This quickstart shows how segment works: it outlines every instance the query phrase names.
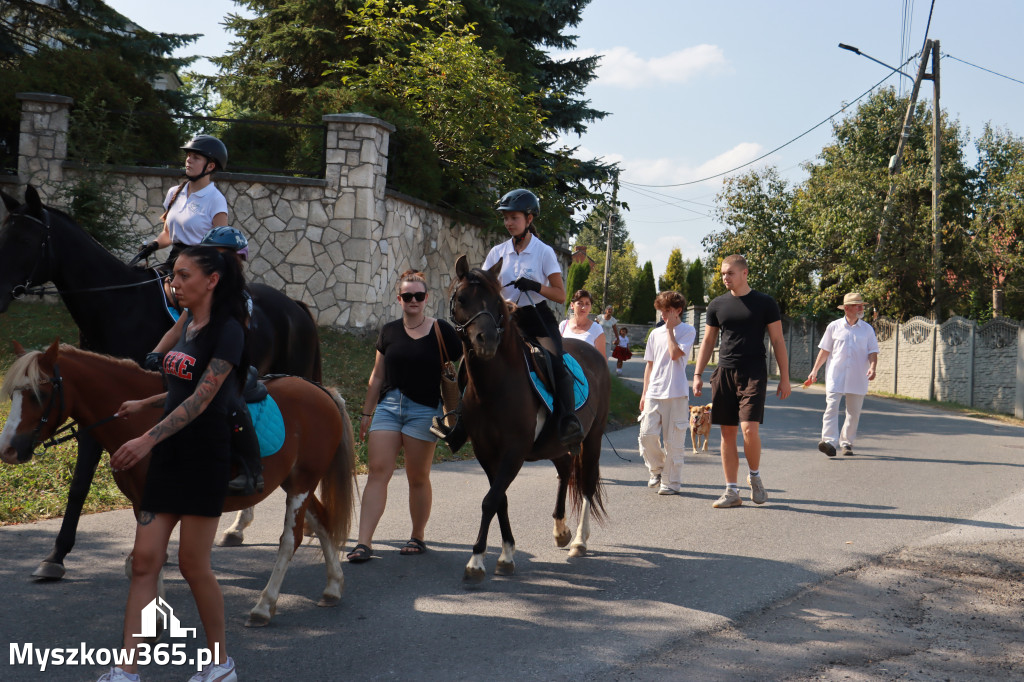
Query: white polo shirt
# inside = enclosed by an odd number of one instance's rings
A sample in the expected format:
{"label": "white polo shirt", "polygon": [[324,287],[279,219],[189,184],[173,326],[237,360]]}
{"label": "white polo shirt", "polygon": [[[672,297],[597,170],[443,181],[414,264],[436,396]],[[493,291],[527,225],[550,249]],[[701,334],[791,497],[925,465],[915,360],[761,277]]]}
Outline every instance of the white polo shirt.
{"label": "white polo shirt", "polygon": [[228,213],[228,206],[225,198],[212,182],[199,191],[188,192],[192,183],[186,184],[171,207],[170,203],[177,190],[177,186],[171,188],[168,192],[163,205],[167,212],[166,221],[172,241],[190,245],[198,245],[213,226],[212,222],[215,215],[219,213]]}
{"label": "white polo shirt", "polygon": [[568,326],[570,320],[563,320],[559,325],[559,332],[563,338],[571,338],[580,340],[590,345],[594,345],[596,339],[604,333],[603,329],[600,324],[592,321],[590,326],[585,332],[579,333],[570,330]]}
{"label": "white polo shirt", "polygon": [[644,361],[652,363],[645,399],[663,399],[689,397],[689,384],[686,374],[686,366],[697,333],[693,326],[682,322],[672,329],[677,346],[684,352],[676,361],[671,359],[667,327],[663,325],[654,329],[647,340],[644,356]]}
{"label": "white polo shirt", "polygon": [[549,285],[549,276],[562,273],[553,249],[533,234],[528,244],[522,252],[516,253],[512,238],[491,248],[482,267],[488,269],[497,263],[499,259],[503,259],[501,271],[499,275],[499,283],[503,285],[502,294],[505,299],[521,307],[533,305],[548,300],[537,292],[523,292],[509,284],[522,276],[531,279],[545,286]]}
{"label": "white polo shirt", "polygon": [[853,325],[848,324],[845,316],[828,324],[818,347],[830,353],[826,373],[826,392],[867,395],[869,384],[867,373],[870,366],[869,354],[880,352],[874,329],[866,322],[859,320]]}

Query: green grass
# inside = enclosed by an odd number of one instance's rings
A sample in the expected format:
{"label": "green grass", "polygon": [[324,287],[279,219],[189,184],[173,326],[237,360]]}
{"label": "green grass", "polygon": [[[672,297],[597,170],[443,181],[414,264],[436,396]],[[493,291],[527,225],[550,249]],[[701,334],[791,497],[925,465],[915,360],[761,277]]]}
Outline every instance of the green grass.
{"label": "green grass", "polygon": [[[69,441],[61,445],[47,450],[25,465],[13,466],[0,464],[0,525],[19,523],[62,515],[78,449],[75,442]],[[356,336],[327,328],[320,328],[324,383],[337,388],[346,401],[348,413],[357,429],[375,356],[375,339]],[[14,302],[8,311],[0,316],[0,373],[5,373],[15,358],[11,341],[17,340],[27,349],[43,349],[59,337],[64,342],[77,343],[78,330],[63,305]],[[105,456],[99,466],[84,511],[89,513],[130,506],[115,485]],[[608,431],[634,424],[637,411],[638,395],[613,376]],[[435,449],[434,462],[473,459],[472,446],[466,445],[454,456],[443,443]],[[365,443],[357,443],[358,470],[365,474],[367,453]],[[9,401],[0,404],[0,423],[6,422],[10,407]]]}

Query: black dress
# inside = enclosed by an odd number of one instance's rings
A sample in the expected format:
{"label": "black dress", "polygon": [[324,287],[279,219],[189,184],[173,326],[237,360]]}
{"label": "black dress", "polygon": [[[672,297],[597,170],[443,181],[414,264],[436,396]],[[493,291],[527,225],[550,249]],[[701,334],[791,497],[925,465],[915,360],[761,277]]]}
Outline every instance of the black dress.
{"label": "black dress", "polygon": [[229,362],[236,368],[223,382],[216,396],[202,413],[182,429],[157,445],[152,454],[140,508],[148,512],[216,517],[221,515],[230,476],[230,433],[229,410],[241,386],[237,379],[244,342],[244,331],[235,319],[229,319],[219,325],[209,324],[190,340],[186,340],[188,327],[193,323],[190,315],[181,338],[176,346],[165,355],[163,367],[168,387],[164,417],[193,394],[210,361],[215,357]]}

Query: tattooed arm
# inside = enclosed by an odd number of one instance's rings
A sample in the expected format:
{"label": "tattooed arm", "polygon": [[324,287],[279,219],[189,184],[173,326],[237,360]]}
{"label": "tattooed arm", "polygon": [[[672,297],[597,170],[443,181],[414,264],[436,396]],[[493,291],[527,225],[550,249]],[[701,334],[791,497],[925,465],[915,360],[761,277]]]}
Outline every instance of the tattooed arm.
{"label": "tattooed arm", "polygon": [[146,434],[123,444],[110,458],[111,466],[115,470],[131,468],[157,444],[180,430],[190,423],[204,411],[216,395],[224,381],[231,373],[233,365],[223,359],[213,358],[201,377],[198,385],[191,395]]}

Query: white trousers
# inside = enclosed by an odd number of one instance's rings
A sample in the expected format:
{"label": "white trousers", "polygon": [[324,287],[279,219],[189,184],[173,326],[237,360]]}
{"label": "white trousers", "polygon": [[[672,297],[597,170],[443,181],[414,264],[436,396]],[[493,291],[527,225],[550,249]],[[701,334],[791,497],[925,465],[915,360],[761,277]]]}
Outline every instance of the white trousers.
{"label": "white trousers", "polygon": [[[664,481],[675,486],[682,483],[681,477],[684,458],[686,433],[689,427],[689,411],[688,398],[684,397],[663,399],[645,399],[644,412],[640,415],[639,450],[652,476],[661,474]],[[664,441],[664,448],[662,444],[662,436]]]}
{"label": "white trousers", "polygon": [[[826,392],[826,407],[823,415],[821,440],[839,447],[848,445],[852,446],[857,434],[858,425],[865,396],[861,394]],[[840,434],[839,428],[839,410],[840,400],[844,398],[846,407],[845,420]]]}

